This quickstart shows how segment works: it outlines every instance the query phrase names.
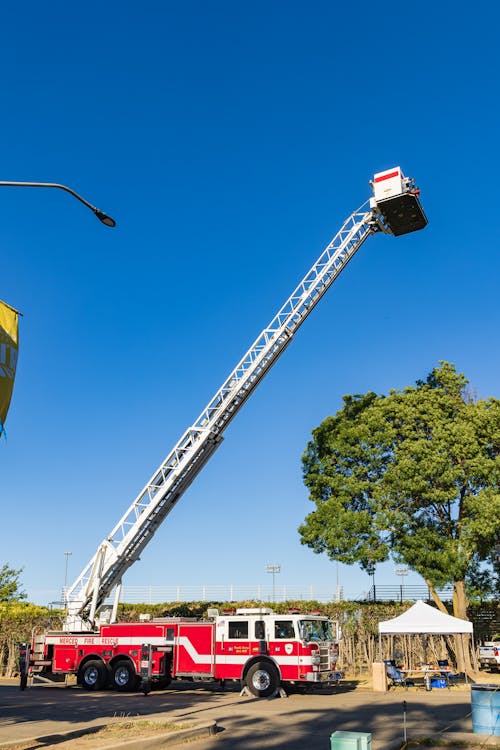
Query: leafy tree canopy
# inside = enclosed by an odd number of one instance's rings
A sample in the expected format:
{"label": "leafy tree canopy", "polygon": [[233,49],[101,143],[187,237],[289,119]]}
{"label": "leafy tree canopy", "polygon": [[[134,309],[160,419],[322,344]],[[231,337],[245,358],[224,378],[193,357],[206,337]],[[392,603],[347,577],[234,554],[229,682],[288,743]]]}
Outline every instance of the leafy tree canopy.
{"label": "leafy tree canopy", "polygon": [[0,602],[18,601],[26,598],[26,594],[21,589],[21,585],[19,579],[22,569],[16,570],[5,564],[0,568]]}
{"label": "leafy tree canopy", "polygon": [[442,362],[425,380],[385,396],[372,393],[345,396],[343,406],[335,416],[326,418],[314,431],[303,457],[304,480],[316,508],[299,528],[302,543],[331,558],[349,564],[357,563],[369,573],[377,563],[391,558],[396,562],[406,564],[424,578],[432,588],[452,583],[463,599],[454,613],[463,616],[466,603],[464,586],[466,579],[480,580],[480,572],[500,538],[500,401],[493,398],[475,401],[467,396],[467,380],[450,363]]}

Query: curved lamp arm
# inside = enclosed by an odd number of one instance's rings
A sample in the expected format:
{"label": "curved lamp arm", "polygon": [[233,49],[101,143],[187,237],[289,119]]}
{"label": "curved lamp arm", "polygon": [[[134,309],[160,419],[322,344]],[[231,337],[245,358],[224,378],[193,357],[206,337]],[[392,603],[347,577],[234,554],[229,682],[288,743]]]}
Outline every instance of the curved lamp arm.
{"label": "curved lamp arm", "polygon": [[114,219],[96,207],[91,204],[74,191],[65,185],[54,183],[29,182],[0,181],[0,186],[23,187],[34,187],[55,188],[63,190],[69,193],[91,210],[104,225],[111,227],[115,227],[116,223]]}

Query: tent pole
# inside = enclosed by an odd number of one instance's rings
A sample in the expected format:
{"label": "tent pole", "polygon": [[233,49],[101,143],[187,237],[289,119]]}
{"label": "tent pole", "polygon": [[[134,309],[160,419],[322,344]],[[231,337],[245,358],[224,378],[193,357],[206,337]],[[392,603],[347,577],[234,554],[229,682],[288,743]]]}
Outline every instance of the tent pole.
{"label": "tent pole", "polygon": [[467,685],[468,683],[467,665],[466,661],[465,656],[464,642],[463,633],[461,633],[462,654],[464,665],[465,681]]}
{"label": "tent pole", "polygon": [[474,668],[475,672],[479,671],[477,660],[476,649],[474,637],[473,632],[472,634],[472,651],[474,662]]}

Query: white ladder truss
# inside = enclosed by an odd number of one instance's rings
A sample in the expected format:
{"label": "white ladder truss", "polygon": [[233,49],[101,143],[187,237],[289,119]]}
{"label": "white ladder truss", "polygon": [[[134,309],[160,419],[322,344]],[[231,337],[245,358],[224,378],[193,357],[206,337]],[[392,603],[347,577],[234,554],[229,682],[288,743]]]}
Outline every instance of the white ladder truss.
{"label": "white ladder truss", "polygon": [[96,612],[115,587],[119,586],[125,572],[137,559],[165,518],[222,441],[222,433],[255,388],[290,342],[294,334],[369,235],[378,231],[389,232],[377,210],[364,210],[366,202],[346,220],[342,227],[270,323],[261,333],[195,422],[186,431],[114,528],[99,547],[96,553],[67,592],[67,629],[89,628],[93,626]]}

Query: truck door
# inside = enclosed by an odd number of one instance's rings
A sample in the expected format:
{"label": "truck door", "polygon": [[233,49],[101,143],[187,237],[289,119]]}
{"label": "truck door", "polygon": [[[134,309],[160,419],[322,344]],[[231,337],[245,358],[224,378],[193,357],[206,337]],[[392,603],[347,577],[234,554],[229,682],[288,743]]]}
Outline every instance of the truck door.
{"label": "truck door", "polygon": [[299,643],[297,639],[297,634],[295,630],[295,624],[293,620],[284,617],[279,619],[274,619],[271,624],[272,631],[270,635],[269,654],[275,658],[280,667],[283,680],[290,680],[297,679],[299,668]]}
{"label": "truck door", "polygon": [[247,618],[230,617],[224,620],[220,620],[218,624],[217,643],[217,659],[218,665],[217,674],[220,678],[239,679],[245,664],[252,654],[252,647],[255,643],[253,629],[253,622]]}
{"label": "truck door", "polygon": [[174,676],[201,675],[214,676],[215,668],[214,643],[215,639],[215,628],[213,623],[179,623],[178,632],[175,643]]}

